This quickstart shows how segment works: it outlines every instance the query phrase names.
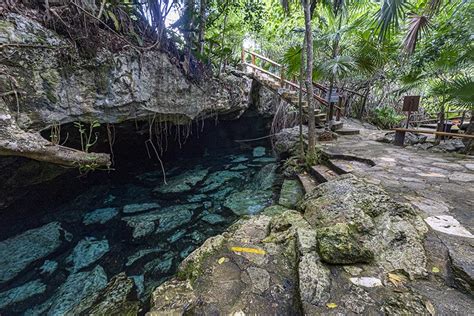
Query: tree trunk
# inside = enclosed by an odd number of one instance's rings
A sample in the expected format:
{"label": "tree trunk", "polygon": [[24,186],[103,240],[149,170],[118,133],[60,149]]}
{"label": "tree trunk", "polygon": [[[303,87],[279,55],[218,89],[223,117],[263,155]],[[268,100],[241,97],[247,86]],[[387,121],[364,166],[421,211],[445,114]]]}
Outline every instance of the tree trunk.
{"label": "tree trunk", "polygon": [[303,115],[304,117],[303,110],[302,102],[303,100],[303,89],[304,73],[305,51],[305,46],[306,42],[307,41],[303,40],[303,44],[301,50],[301,62],[300,66],[299,83],[299,129],[300,151],[300,157],[301,161],[304,161],[305,152],[304,148],[303,127]]}
{"label": "tree trunk", "polygon": [[[473,135],[474,135],[474,109],[471,110],[471,115],[470,122],[467,128],[466,133],[466,134]],[[474,151],[474,140],[470,139],[465,142],[465,153],[468,154]]]}
{"label": "tree trunk", "polygon": [[224,60],[224,55],[222,52],[225,45],[225,32],[227,21],[228,15],[228,11],[227,8],[225,13],[224,20],[224,21],[222,29],[221,40],[221,54],[219,63],[218,76],[219,77],[220,77]]}
{"label": "tree trunk", "polygon": [[316,159],[316,147],[315,149],[316,141],[315,118],[315,108],[313,100],[313,86],[312,81],[313,59],[313,43],[311,21],[311,17],[310,0],[303,0],[305,21],[306,52],[307,57],[306,64],[307,62],[306,73],[306,87],[307,91],[308,111],[308,148],[307,157],[310,163],[314,163]]}
{"label": "tree trunk", "polygon": [[201,56],[204,54],[204,37],[206,26],[206,15],[205,17],[206,11],[206,7],[207,5],[206,0],[201,0],[200,3],[200,14],[199,33],[198,37],[199,45],[199,52]]}
{"label": "tree trunk", "polygon": [[195,0],[185,0],[185,25],[184,36],[186,48],[185,51],[185,57],[184,68],[187,74],[189,74],[190,70],[191,56],[193,40],[194,11],[195,7]]}

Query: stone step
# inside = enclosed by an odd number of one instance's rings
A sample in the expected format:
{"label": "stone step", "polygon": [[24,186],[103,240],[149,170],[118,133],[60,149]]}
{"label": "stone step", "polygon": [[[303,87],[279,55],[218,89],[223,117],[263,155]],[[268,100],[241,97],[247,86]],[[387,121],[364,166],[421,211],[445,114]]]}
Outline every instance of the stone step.
{"label": "stone step", "polygon": [[342,129],[344,124],[343,123],[342,121],[335,121],[332,123],[331,130],[334,131],[340,130]]}
{"label": "stone step", "polygon": [[356,135],[360,134],[360,130],[354,129],[347,129],[343,128],[341,129],[335,131],[335,132],[340,135]]}
{"label": "stone step", "polygon": [[298,178],[303,187],[304,190],[306,194],[310,193],[315,189],[318,184],[311,176],[305,173],[306,174],[298,174]]}
{"label": "stone step", "polygon": [[312,166],[310,170],[312,175],[319,183],[323,183],[331,180],[337,177],[339,175],[334,171],[332,170],[328,167],[324,165],[320,165]]}

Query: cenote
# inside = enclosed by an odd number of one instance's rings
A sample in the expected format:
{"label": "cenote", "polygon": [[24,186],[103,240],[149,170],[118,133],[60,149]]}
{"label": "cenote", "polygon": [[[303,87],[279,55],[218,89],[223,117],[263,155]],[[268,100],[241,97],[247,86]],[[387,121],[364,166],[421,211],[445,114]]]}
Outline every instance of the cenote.
{"label": "cenote", "polygon": [[[180,262],[209,237],[221,233],[241,217],[258,213],[275,199],[280,183],[277,160],[273,156],[268,138],[249,142],[240,142],[236,140],[253,139],[268,135],[268,121],[257,116],[246,115],[235,121],[206,120],[193,122],[186,138],[182,136],[183,127],[170,127],[165,140],[167,147],[162,156],[167,184],[165,184],[161,166],[155,157],[148,155],[146,124],[132,122],[115,125],[114,164],[112,171],[98,171],[81,176],[77,170],[70,170],[50,181],[26,189],[24,196],[7,208],[2,216],[2,229],[0,233],[2,251],[0,281],[4,298],[0,297],[0,309],[4,315],[26,314],[31,315],[44,314],[61,315],[83,299],[103,289],[114,276],[124,273],[134,281],[137,294],[144,306],[148,304],[150,292],[175,273]],[[74,127],[66,126],[62,128],[71,134],[70,147],[74,146]],[[104,128],[99,128],[99,140],[106,132]],[[97,146],[108,146],[107,142],[98,141]]]}

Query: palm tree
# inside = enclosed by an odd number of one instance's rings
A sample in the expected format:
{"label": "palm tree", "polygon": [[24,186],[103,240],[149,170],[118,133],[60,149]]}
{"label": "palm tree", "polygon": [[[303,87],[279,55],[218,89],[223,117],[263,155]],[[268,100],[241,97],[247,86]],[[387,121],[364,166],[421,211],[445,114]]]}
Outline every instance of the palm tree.
{"label": "palm tree", "polygon": [[[318,0],[301,0],[301,5],[304,11],[305,25],[305,36],[306,68],[306,78],[305,82],[307,95],[308,111],[308,150],[306,158],[309,163],[313,163],[316,159],[316,137],[315,114],[315,105],[313,101],[313,85],[312,81],[313,63],[313,43],[311,19]],[[282,0],[281,3],[285,11],[289,12],[290,0]]]}

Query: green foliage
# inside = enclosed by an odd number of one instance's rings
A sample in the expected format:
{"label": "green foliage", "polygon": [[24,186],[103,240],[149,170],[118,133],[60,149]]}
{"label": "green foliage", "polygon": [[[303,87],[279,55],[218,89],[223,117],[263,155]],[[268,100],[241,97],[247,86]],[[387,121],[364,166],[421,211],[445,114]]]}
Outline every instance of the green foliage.
{"label": "green foliage", "polygon": [[402,115],[398,114],[394,108],[389,106],[385,106],[374,109],[373,114],[370,118],[371,123],[372,123],[379,127],[383,129],[389,129],[398,126],[405,117]]}
{"label": "green foliage", "polygon": [[88,128],[86,128],[84,124],[80,122],[74,122],[74,126],[77,128],[80,135],[81,147],[82,151],[86,152],[87,153],[89,152],[90,148],[96,144],[98,140],[98,133],[93,131],[95,130],[93,129],[100,127],[100,123],[96,120],[95,120],[90,123]]}

